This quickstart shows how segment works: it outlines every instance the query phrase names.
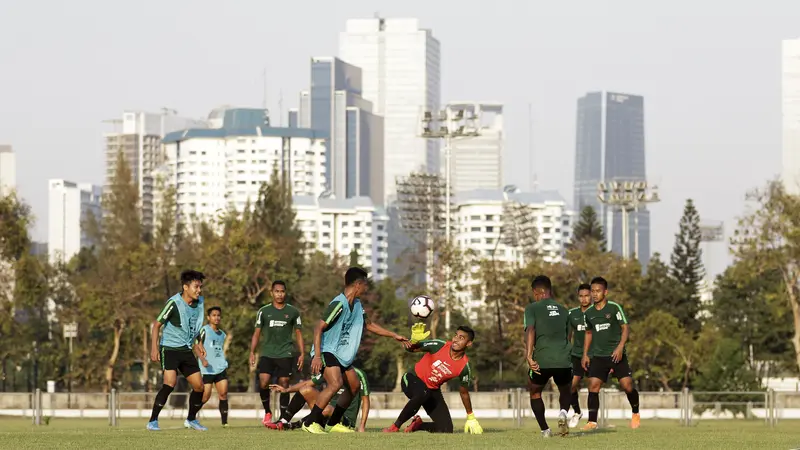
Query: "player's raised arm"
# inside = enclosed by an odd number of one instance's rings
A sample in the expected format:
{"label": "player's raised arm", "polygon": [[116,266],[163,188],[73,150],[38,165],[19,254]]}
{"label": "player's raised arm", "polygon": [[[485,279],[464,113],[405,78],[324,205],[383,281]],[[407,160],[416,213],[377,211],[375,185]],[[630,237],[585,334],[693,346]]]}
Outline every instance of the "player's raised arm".
{"label": "player's raised arm", "polygon": [[386,337],[390,337],[398,341],[404,342],[409,340],[407,338],[396,333],[388,330],[384,328],[376,323],[371,321],[365,313],[364,316],[364,320],[366,324],[366,329],[371,332],[380,336]]}

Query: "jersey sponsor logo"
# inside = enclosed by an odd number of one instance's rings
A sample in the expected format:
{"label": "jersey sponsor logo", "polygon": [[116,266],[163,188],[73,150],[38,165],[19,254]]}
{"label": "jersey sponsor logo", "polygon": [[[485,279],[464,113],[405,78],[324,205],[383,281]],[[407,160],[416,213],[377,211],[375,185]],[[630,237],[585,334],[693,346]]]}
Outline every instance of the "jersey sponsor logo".
{"label": "jersey sponsor logo", "polygon": [[584,331],[586,330],[586,326],[582,324],[578,325],[576,326],[577,331]]}
{"label": "jersey sponsor logo", "polygon": [[596,323],[595,328],[597,332],[609,329],[611,325],[609,324],[597,324]]}
{"label": "jersey sponsor logo", "polygon": [[428,379],[434,384],[437,385],[441,384],[444,377],[452,374],[452,370],[450,368],[448,363],[444,361],[440,360],[436,360],[431,366],[432,370],[430,375]]}
{"label": "jersey sponsor logo", "polygon": [[269,327],[281,327],[285,326],[288,322],[279,320],[270,320],[269,323]]}
{"label": "jersey sponsor logo", "polygon": [[547,309],[550,310],[558,310],[558,306],[556,305],[547,305]]}
{"label": "jersey sponsor logo", "polygon": [[558,316],[560,315],[558,311],[556,310],[552,310],[548,312],[550,317],[556,316]]}

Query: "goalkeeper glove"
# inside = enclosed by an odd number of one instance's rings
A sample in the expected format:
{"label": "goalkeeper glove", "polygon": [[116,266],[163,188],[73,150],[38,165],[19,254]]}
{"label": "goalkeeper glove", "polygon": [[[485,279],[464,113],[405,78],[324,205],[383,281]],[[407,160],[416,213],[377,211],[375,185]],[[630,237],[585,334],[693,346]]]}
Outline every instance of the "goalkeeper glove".
{"label": "goalkeeper glove", "polygon": [[430,335],[430,331],[425,331],[425,323],[417,323],[411,327],[411,337],[410,342],[413,344],[417,343],[422,340],[426,339]]}
{"label": "goalkeeper glove", "polygon": [[468,434],[482,434],[483,430],[481,426],[475,417],[473,413],[468,414],[466,424],[465,422],[464,432]]}

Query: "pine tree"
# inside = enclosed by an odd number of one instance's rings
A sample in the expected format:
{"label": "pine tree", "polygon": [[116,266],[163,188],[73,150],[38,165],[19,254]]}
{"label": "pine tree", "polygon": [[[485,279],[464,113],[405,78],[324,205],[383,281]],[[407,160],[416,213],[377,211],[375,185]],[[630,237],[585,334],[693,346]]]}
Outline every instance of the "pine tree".
{"label": "pine tree", "polygon": [[695,332],[699,331],[700,325],[697,316],[700,310],[700,301],[699,288],[704,275],[704,270],[702,262],[700,219],[699,215],[691,199],[687,199],[671,257],[671,267],[670,274],[683,287],[683,296],[673,315],[679,319],[684,327]]}
{"label": "pine tree", "polygon": [[350,253],[349,256],[349,267],[359,267],[359,256],[358,252],[356,248],[353,248]]}
{"label": "pine tree", "polygon": [[572,244],[584,243],[591,240],[599,244],[601,249],[605,250],[606,244],[606,240],[602,226],[594,208],[590,206],[586,206],[581,212],[579,220],[573,229],[573,239]]}

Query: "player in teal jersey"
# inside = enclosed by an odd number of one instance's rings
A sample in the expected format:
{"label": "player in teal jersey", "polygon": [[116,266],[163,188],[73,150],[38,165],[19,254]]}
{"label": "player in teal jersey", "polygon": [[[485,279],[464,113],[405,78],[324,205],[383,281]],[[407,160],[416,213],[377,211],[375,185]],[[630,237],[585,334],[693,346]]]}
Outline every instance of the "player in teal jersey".
{"label": "player in teal jersey", "polygon": [[358,298],[368,290],[368,274],[361,268],[351,267],[346,271],[344,292],[336,297],[330,304],[314,328],[314,338],[311,367],[312,375],[322,373],[327,386],[319,394],[310,414],[303,425],[303,430],[316,434],[326,433],[323,427],[325,420],[323,412],[332,398],[343,386],[347,387],[339,397],[333,412],[327,422],[333,432],[353,432],[339,423],[359,387],[358,377],[352,367],[359,347],[364,329],[381,336],[393,338],[409,346],[408,339],[396,333],[392,332],[369,320]]}
{"label": "player in teal jersey", "polygon": [[569,423],[569,428],[576,428],[582,416],[579,400],[579,390],[581,381],[587,374],[583,368],[581,361],[583,353],[584,340],[586,327],[584,315],[587,309],[592,306],[591,291],[590,285],[584,283],[579,286],[577,290],[579,302],[579,306],[569,310],[569,317],[571,330],[571,334],[570,338],[572,342],[571,355],[573,374],[572,384],[571,403],[573,410],[573,414],[570,418]]}
{"label": "player in teal jersey", "polygon": [[[151,335],[151,361],[161,362],[163,373],[163,385],[155,397],[153,409],[147,429],[151,431],[160,431],[158,417],[177,381],[177,371],[181,372],[192,387],[189,402],[188,415],[183,427],[201,431],[207,431],[196,419],[196,415],[202,406],[204,386],[197,358],[207,356],[203,344],[194,342],[203,323],[203,310],[204,298],[201,296],[204,276],[200,271],[188,270],[181,274],[182,291],[169,299],[153,324]],[[159,332],[163,325],[163,334],[159,340]]]}
{"label": "player in teal jersey", "polygon": [[219,327],[221,320],[221,307],[213,306],[207,310],[207,318],[209,323],[202,328],[197,340],[206,349],[206,355],[199,357],[200,368],[204,383],[203,404],[207,403],[211,396],[212,386],[216,388],[219,400],[219,409],[223,427],[227,427],[228,409],[227,395],[228,391],[228,380],[227,373],[228,363],[224,354],[224,345],[227,335]]}

